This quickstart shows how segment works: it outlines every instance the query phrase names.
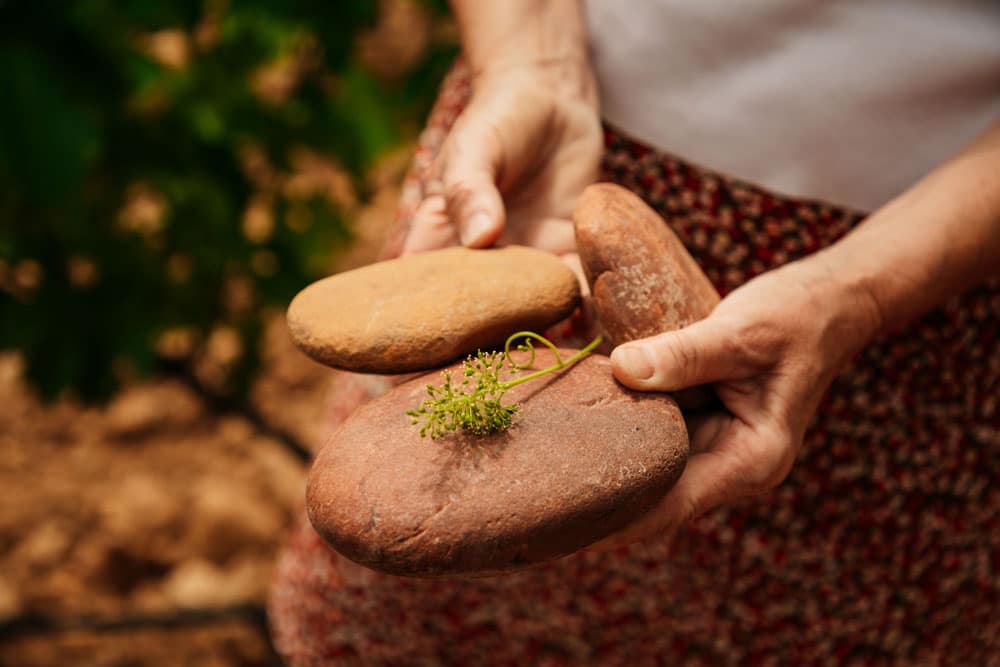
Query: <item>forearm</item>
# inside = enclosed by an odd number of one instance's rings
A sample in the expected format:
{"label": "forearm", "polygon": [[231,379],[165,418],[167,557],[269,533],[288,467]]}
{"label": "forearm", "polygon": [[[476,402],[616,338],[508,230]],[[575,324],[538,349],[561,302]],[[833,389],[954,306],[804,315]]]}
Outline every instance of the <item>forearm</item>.
{"label": "forearm", "polygon": [[452,0],[451,4],[457,19],[462,40],[464,54],[474,74],[506,68],[528,65],[543,65],[550,68],[565,67],[571,76],[576,76],[582,66],[587,70],[587,46],[584,22],[579,0],[505,0],[499,1],[469,0]]}
{"label": "forearm", "polygon": [[873,214],[840,242],[815,256],[816,261],[825,263],[848,289],[869,295],[877,313],[877,328],[883,331],[896,329],[949,298],[990,277],[1000,275],[1000,127],[1000,122],[959,154],[938,168],[907,191]]}

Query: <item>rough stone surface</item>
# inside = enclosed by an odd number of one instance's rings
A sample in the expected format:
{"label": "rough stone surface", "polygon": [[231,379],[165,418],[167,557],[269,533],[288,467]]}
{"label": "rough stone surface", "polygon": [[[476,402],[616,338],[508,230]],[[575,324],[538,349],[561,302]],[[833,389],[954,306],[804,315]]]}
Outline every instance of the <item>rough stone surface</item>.
{"label": "rough stone surface", "polygon": [[573,214],[579,255],[592,292],[595,311],[605,331],[614,345],[681,328],[706,317],[720,300],[716,290],[680,241],[654,210],[632,192],[611,183],[599,183],[586,188]]}
{"label": "rough stone surface", "polygon": [[352,371],[375,373],[400,373],[431,369],[478,349],[502,343],[506,336],[521,329],[540,330],[570,315],[580,300],[579,283],[570,269],[554,255],[530,248],[514,246],[487,250],[452,248],[382,262],[332,276],[307,287],[295,297],[288,311],[288,323],[296,344],[311,357],[327,365]]}
{"label": "rough stone surface", "polygon": [[[316,459],[308,484],[307,505],[314,527],[338,551],[362,565],[394,574],[417,576],[477,576],[517,569],[566,555],[608,535],[649,509],[675,482],[687,460],[688,440],[684,421],[676,404],[669,396],[629,391],[614,381],[607,356],[591,355],[568,369],[513,388],[503,400],[522,403],[510,430],[487,436],[453,434],[437,439],[421,438],[404,411],[421,403],[428,383],[440,384],[440,373],[430,373],[398,387],[358,409],[332,437]],[[549,366],[554,359],[548,350],[539,350],[535,368]]]}

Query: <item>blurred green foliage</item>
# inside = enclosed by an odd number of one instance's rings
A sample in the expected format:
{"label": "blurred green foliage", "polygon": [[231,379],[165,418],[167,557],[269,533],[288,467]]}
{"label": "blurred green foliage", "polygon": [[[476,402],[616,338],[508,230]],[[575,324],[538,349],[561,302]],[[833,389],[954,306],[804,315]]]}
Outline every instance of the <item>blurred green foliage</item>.
{"label": "blurred green foliage", "polygon": [[[364,0],[83,0],[68,2],[0,0],[0,254],[0,348],[19,348],[27,359],[29,375],[46,396],[70,387],[89,399],[109,395],[123,373],[153,373],[169,354],[162,349],[165,332],[185,332],[198,348],[219,325],[238,335],[242,352],[228,376],[228,390],[245,391],[255,366],[262,314],[268,305],[283,307],[296,291],[325,272],[332,249],[348,240],[342,211],[326,196],[297,199],[278,189],[262,200],[274,223],[257,234],[245,233],[244,213],[261,188],[247,168],[246,155],[255,154],[280,173],[288,173],[294,148],[305,147],[332,158],[348,173],[360,198],[367,197],[365,175],[377,156],[415,133],[457,48],[448,39],[433,40],[404,72],[380,78],[358,58],[358,37],[378,21],[381,4]],[[254,88],[267,68],[278,73],[278,101]],[[440,23],[446,10],[443,2],[421,2],[420,10]],[[243,305],[233,305],[232,285],[243,287]],[[281,91],[281,67],[292,82]]]}

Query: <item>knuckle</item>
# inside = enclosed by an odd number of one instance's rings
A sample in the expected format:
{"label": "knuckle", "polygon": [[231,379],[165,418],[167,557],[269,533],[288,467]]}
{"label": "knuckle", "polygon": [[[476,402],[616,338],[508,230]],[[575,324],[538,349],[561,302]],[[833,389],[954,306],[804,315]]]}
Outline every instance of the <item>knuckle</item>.
{"label": "knuckle", "polygon": [[454,220],[461,220],[473,213],[475,209],[484,207],[484,194],[489,183],[468,179],[464,179],[450,183],[446,186],[444,195],[447,214]]}
{"label": "knuckle", "polygon": [[782,456],[769,465],[766,471],[762,472],[761,476],[758,480],[754,492],[759,495],[770,491],[777,487],[786,478],[790,471],[795,457],[790,457]]}
{"label": "knuckle", "polygon": [[777,342],[776,335],[776,330],[773,324],[754,320],[739,323],[734,328],[733,333],[729,337],[726,344],[728,348],[727,353],[745,365],[751,368],[763,368],[773,363],[775,346]]}
{"label": "knuckle", "polygon": [[787,476],[793,467],[797,451],[796,444],[790,433],[783,429],[779,429],[756,446],[752,456],[756,464],[749,469],[755,471],[748,480],[751,494],[757,495],[768,492],[778,486]]}
{"label": "knuckle", "polygon": [[470,197],[472,190],[469,183],[463,179],[457,180],[447,180],[445,185],[444,194],[446,200],[450,206],[460,205]]}
{"label": "knuckle", "polygon": [[692,497],[687,497],[684,500],[680,514],[674,520],[668,528],[670,530],[676,530],[694,520],[698,518],[707,508],[703,508],[701,503],[698,498]]}

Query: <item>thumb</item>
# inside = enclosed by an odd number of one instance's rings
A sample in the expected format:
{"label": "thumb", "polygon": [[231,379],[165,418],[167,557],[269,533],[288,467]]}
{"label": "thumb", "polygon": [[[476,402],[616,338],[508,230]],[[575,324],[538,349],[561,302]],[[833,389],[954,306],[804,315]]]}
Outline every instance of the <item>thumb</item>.
{"label": "thumb", "polygon": [[458,227],[460,239],[463,245],[476,248],[489,246],[496,242],[505,224],[505,212],[502,198],[496,184],[502,158],[502,148],[496,133],[490,130],[491,125],[484,123],[477,124],[470,120],[452,131],[443,160],[442,179],[449,218]]}
{"label": "thumb", "polygon": [[734,336],[729,327],[717,322],[711,316],[681,329],[619,345],[611,354],[613,374],[621,383],[633,389],[648,391],[675,391],[722,380],[749,376],[753,372],[743,355],[739,355],[739,347],[733,344]]}

